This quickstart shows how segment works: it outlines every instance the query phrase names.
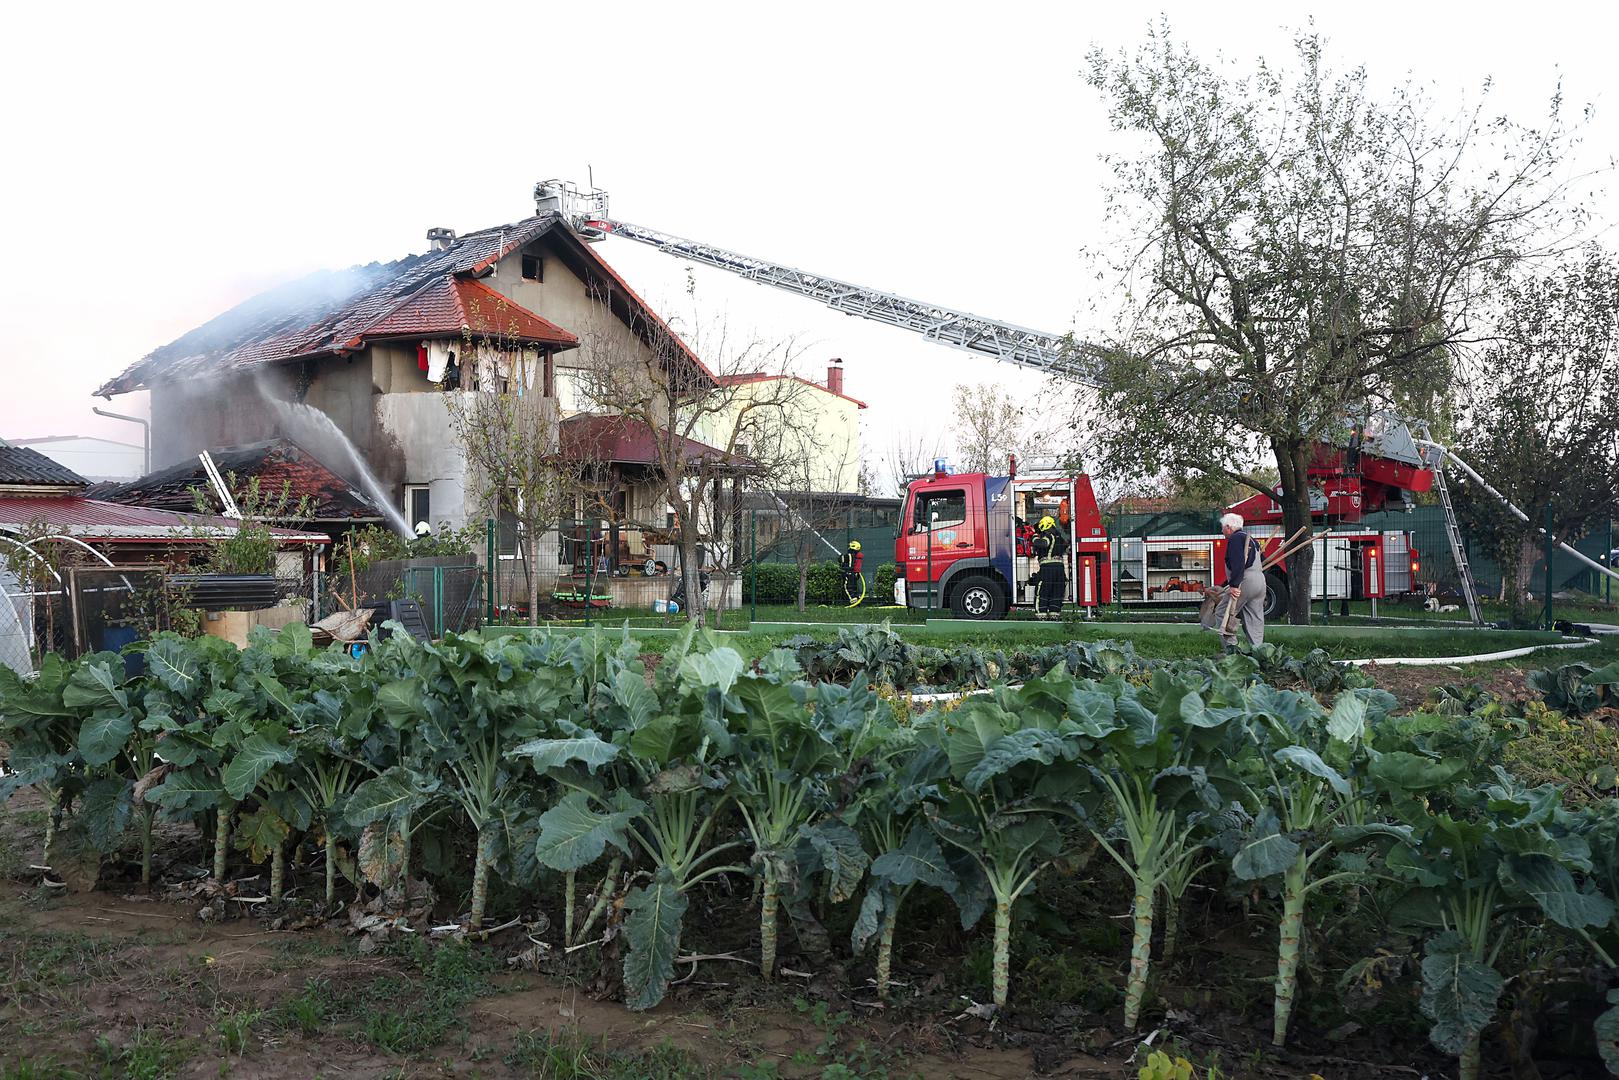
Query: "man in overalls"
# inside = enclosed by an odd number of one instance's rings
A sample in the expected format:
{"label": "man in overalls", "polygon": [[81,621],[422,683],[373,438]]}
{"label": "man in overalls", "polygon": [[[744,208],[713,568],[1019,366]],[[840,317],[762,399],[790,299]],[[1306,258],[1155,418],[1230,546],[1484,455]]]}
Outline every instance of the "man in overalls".
{"label": "man in overalls", "polygon": [[1259,544],[1244,531],[1242,516],[1228,512],[1221,519],[1221,530],[1226,539],[1225,563],[1228,598],[1225,603],[1216,608],[1215,623],[1227,653],[1236,651],[1236,631],[1239,620],[1243,633],[1254,646],[1262,644],[1264,639],[1264,614],[1267,586]]}
{"label": "man in overalls", "polygon": [[1040,620],[1059,619],[1066,588],[1066,560],[1068,541],[1053,516],[1045,515],[1039,521],[1037,531],[1032,543],[1032,552],[1039,563],[1038,578],[1038,593],[1036,618]]}

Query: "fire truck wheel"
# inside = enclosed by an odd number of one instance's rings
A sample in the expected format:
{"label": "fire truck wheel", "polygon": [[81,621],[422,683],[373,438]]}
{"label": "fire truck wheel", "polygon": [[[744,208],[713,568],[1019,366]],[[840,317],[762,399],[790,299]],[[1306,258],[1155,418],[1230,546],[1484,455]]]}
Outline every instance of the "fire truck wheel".
{"label": "fire truck wheel", "polygon": [[1006,608],[1006,594],[997,582],[987,577],[975,576],[966,579],[956,586],[951,595],[950,606],[953,615],[958,618],[975,619],[997,619],[1004,616]]}
{"label": "fire truck wheel", "polygon": [[1267,623],[1280,622],[1287,616],[1290,599],[1290,592],[1287,580],[1280,574],[1270,572],[1266,574],[1267,593],[1264,611],[1264,618]]}

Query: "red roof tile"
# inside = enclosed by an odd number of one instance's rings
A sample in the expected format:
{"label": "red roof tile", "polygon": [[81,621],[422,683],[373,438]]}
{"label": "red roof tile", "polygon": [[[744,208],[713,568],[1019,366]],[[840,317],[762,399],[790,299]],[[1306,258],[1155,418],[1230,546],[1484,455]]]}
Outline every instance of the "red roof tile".
{"label": "red roof tile", "polygon": [[391,336],[459,336],[465,331],[479,336],[549,345],[557,349],[576,348],[580,342],[577,337],[476,280],[446,277],[429,282],[398,307],[362,331],[357,337],[367,339]]}

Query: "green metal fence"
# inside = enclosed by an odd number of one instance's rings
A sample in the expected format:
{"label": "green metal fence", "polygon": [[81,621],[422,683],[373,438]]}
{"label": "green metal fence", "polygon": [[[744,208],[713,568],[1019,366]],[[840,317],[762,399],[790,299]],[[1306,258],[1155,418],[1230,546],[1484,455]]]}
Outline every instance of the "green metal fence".
{"label": "green metal fence", "polygon": [[[1405,531],[1412,534],[1412,546],[1420,553],[1418,582],[1435,585],[1441,592],[1459,593],[1459,579],[1445,528],[1443,509],[1437,505],[1424,505],[1407,512],[1388,511],[1366,515],[1357,527],[1378,531]],[[1152,535],[1205,535],[1218,532],[1219,507],[1152,514],[1120,514],[1106,522],[1109,537]],[[1609,603],[1615,591],[1613,579],[1594,570],[1559,550],[1553,555],[1552,592],[1577,591],[1599,596]],[[1481,596],[1495,597],[1501,594],[1502,572],[1494,561],[1464,531],[1465,551]],[[1573,546],[1590,558],[1602,563],[1614,545],[1612,526],[1596,529]],[[1544,590],[1545,560],[1538,560],[1531,578],[1533,591]]]}
{"label": "green metal fence", "polygon": [[[1441,590],[1453,592],[1459,589],[1458,575],[1446,533],[1442,508],[1438,506],[1418,506],[1409,513],[1385,512],[1367,515],[1361,524],[1366,528],[1380,530],[1404,530],[1412,533],[1412,543],[1420,554],[1421,567],[1419,581],[1435,583]],[[1575,591],[1599,595],[1612,595],[1611,578],[1601,574],[1563,552],[1555,551],[1551,567],[1552,592]],[[1464,530],[1465,551],[1481,597],[1494,598],[1501,594],[1502,570]],[[1611,529],[1598,528],[1572,546],[1596,562],[1605,562],[1611,543]],[[1543,592],[1546,576],[1545,559],[1537,560],[1531,577],[1531,589],[1537,593]]]}

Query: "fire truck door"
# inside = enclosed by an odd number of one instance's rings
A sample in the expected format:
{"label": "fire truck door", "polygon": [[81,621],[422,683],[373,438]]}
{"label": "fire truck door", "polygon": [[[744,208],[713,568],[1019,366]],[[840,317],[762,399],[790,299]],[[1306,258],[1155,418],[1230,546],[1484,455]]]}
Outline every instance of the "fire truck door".
{"label": "fire truck door", "polygon": [[982,507],[969,508],[969,490],[965,487],[952,487],[926,491],[916,498],[913,518],[907,525],[906,547],[908,563],[913,566],[931,567],[931,582],[941,581],[949,567],[960,558],[976,555],[983,557],[984,539],[981,525]]}

